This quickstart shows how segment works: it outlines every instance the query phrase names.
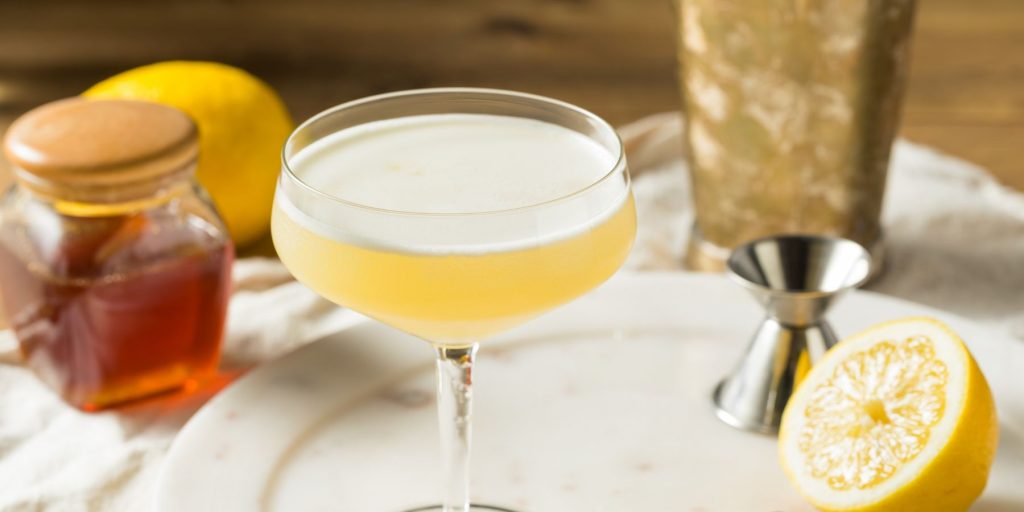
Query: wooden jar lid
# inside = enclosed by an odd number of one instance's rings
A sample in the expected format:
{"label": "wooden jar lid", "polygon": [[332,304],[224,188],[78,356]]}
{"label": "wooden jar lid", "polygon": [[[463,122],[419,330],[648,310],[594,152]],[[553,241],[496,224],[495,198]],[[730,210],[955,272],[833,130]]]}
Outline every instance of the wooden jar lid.
{"label": "wooden jar lid", "polygon": [[16,178],[28,188],[60,195],[60,190],[75,185],[107,188],[153,181],[172,174],[189,171],[196,161],[198,149],[196,127],[189,117],[179,110],[155,103],[127,100],[92,100],[81,98],[69,98],[44,105],[25,114],[12,124],[3,141],[4,152],[14,167]]}

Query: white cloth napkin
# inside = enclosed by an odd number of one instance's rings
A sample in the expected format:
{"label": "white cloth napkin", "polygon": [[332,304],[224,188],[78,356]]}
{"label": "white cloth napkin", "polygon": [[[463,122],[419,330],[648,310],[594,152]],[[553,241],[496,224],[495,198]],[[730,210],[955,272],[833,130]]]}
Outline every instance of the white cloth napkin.
{"label": "white cloth napkin", "polygon": [[[17,363],[17,347],[10,332],[0,332],[0,512],[148,511],[160,463],[174,435],[201,404],[242,370],[360,321],[361,316],[333,306],[294,281],[277,261],[250,258],[236,263],[224,356],[225,378],[194,395],[174,397],[113,412],[85,414],[66,406]],[[884,218],[888,240],[888,271],[870,287],[875,290],[942,308],[1024,337],[1024,196],[1001,186],[981,168],[901,140],[894,151]],[[668,113],[644,119],[621,129],[635,178],[639,225],[637,244],[626,266],[631,269],[678,269],[692,216],[685,166],[681,158],[681,125],[678,114]]]}

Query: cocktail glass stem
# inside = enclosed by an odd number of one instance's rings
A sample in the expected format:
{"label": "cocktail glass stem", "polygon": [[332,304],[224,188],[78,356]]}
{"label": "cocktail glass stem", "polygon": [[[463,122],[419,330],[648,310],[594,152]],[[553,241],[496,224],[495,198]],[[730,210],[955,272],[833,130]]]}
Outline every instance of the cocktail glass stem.
{"label": "cocktail glass stem", "polygon": [[472,426],[472,368],[479,345],[475,343],[469,346],[461,347],[437,346],[437,350],[438,410],[442,456],[442,473],[444,489],[443,512],[470,512],[469,491],[469,468]]}

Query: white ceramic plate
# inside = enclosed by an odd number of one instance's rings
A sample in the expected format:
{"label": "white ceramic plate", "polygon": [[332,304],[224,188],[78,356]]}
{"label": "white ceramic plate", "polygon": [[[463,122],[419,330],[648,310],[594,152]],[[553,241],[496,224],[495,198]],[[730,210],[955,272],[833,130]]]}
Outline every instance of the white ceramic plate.
{"label": "white ceramic plate", "polygon": [[[713,386],[733,366],[762,315],[756,303],[720,276],[676,274],[621,274],[591,294],[483,346],[475,373],[476,391],[473,499],[530,512],[811,511],[792,491],[778,466],[774,438],[732,430],[714,418],[709,399]],[[369,322],[300,349],[252,373],[222,392],[193,417],[174,442],[160,478],[156,500],[159,512],[347,511],[394,512],[437,502],[439,495],[431,349],[422,342],[388,328]],[[864,292],[851,293],[829,315],[839,335],[851,334],[876,322],[911,315],[929,315],[948,321],[968,342],[995,391],[1003,425],[996,465],[985,495],[973,510],[987,512],[1024,511],[1024,400],[1017,375],[1024,371],[1024,343],[994,335],[973,323],[933,309]]]}

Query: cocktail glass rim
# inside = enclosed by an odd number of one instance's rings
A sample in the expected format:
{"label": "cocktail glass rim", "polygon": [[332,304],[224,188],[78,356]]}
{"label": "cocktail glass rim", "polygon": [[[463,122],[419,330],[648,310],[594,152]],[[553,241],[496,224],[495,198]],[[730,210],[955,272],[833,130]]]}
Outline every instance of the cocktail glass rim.
{"label": "cocktail glass rim", "polygon": [[[439,87],[407,90],[379,94],[346,102],[327,109],[311,117],[296,127],[285,141],[281,152],[282,170],[291,182],[311,193],[333,202],[354,208],[383,214],[437,217],[459,217],[492,215],[514,213],[566,202],[583,195],[607,181],[615,178],[625,165],[625,152],[623,143],[617,131],[606,121],[590,111],[569,103],[545,96],[515,91],[491,88],[459,87]],[[435,95],[436,94],[473,94],[498,98],[516,98],[537,101],[574,112],[594,123],[615,138],[617,153],[614,157],[615,163],[597,179],[586,186],[564,195],[532,204],[496,210],[465,212],[424,212],[409,210],[397,210],[372,206],[352,201],[327,193],[304,181],[294,171],[289,161],[289,151],[295,142],[296,136],[308,130],[310,126],[342,111],[383,101],[406,97]]]}

